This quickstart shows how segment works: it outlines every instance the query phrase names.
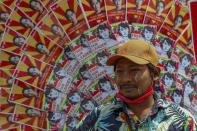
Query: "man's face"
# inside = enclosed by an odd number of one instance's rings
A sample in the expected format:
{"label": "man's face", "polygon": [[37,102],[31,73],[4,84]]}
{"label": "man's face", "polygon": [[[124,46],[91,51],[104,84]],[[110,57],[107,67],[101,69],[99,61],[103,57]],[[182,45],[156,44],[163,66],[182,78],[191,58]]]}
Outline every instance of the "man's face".
{"label": "man's face", "polygon": [[38,50],[43,54],[49,54],[49,50],[47,49],[45,45],[41,44],[40,43],[37,47]]}
{"label": "man's face", "polygon": [[99,32],[99,36],[100,36],[104,39],[109,39],[109,34],[110,36],[109,31],[109,29],[107,28],[103,29],[100,29]]}
{"label": "man's face", "polygon": [[24,94],[30,97],[37,96],[37,92],[36,92],[31,89],[28,89],[24,91]]}
{"label": "man's face", "polygon": [[159,14],[161,14],[163,12],[164,8],[164,4],[161,2],[159,2],[156,8],[156,12]]}
{"label": "man's face", "polygon": [[119,33],[124,37],[128,37],[128,35],[129,29],[125,27],[125,28],[120,26]]}
{"label": "man's face", "polygon": [[14,56],[12,57],[11,57],[10,61],[14,63],[15,65],[18,64],[18,63],[20,59],[18,56]]}
{"label": "man's face", "polygon": [[89,100],[86,104],[82,105],[85,109],[90,111],[94,109],[95,107],[93,103]]}
{"label": "man's face", "polygon": [[24,17],[21,21],[21,22],[25,27],[32,28],[34,27],[34,25],[29,19],[25,18]]}
{"label": "man's face", "polygon": [[152,39],[153,35],[154,35],[152,31],[147,31],[149,30],[145,29],[144,34],[145,39],[148,41],[150,41]]}
{"label": "man's face", "polygon": [[167,76],[164,77],[164,82],[167,87],[167,88],[171,88],[171,87],[173,83],[173,78],[170,78]]}
{"label": "man's face", "polygon": [[1,20],[5,22],[9,17],[9,14],[7,12],[4,12],[0,13],[0,19],[3,19]]}
{"label": "man's face", "polygon": [[55,112],[51,118],[52,121],[56,121],[61,119],[61,113],[57,113]]}
{"label": "man's face", "polygon": [[100,8],[100,2],[97,0],[92,0],[92,4],[94,5],[92,5],[94,9],[96,12],[100,12],[101,11]]}
{"label": "man's face", "polygon": [[81,100],[81,98],[79,94],[75,92],[70,98],[71,101],[74,102],[80,102]]}
{"label": "man's face", "polygon": [[174,72],[176,68],[172,65],[169,63],[168,63],[166,68],[168,72]]}
{"label": "man's face", "polygon": [[151,84],[152,80],[149,69],[148,69],[147,65],[139,65],[132,62],[127,59],[120,59],[116,64],[115,76],[115,80],[118,87],[120,91],[123,95],[124,96],[128,98],[133,99],[137,98],[143,94],[148,88]]}
{"label": "man's face", "polygon": [[176,104],[180,104],[181,102],[182,96],[178,94],[175,92],[174,91],[173,97],[174,101]]}
{"label": "man's face", "polygon": [[51,29],[53,34],[58,36],[63,37],[64,35],[63,31],[61,29],[58,25],[55,25],[51,27],[53,29]]}
{"label": "man's face", "polygon": [[169,43],[165,40],[163,43],[163,51],[168,52],[169,51],[171,47]]}
{"label": "man's face", "polygon": [[111,85],[109,81],[105,81],[105,82],[100,83],[101,88],[108,92],[109,91],[113,90],[111,89]]}
{"label": "man's face", "polygon": [[33,76],[41,76],[42,74],[37,68],[33,67],[34,68],[30,68],[29,71]]}
{"label": "man's face", "polygon": [[101,65],[107,65],[105,64],[108,58],[108,57],[104,55],[105,56],[98,57],[98,60]]}
{"label": "man's face", "polygon": [[43,9],[40,4],[40,3],[36,1],[33,1],[30,3],[32,8],[37,11],[42,12],[43,10]]}
{"label": "man's face", "polygon": [[18,38],[14,39],[14,43],[18,46],[20,47],[21,46],[25,44],[25,40],[21,37],[16,37]]}
{"label": "man's face", "polygon": [[33,117],[38,116],[42,115],[41,114],[41,112],[37,110],[33,109],[29,109],[27,112],[27,114],[28,114]]}
{"label": "man's face", "polygon": [[182,19],[179,15],[179,17],[176,17],[175,21],[174,26],[177,28],[182,25]]}
{"label": "man's face", "polygon": [[114,4],[115,4],[117,9],[121,9],[122,7],[122,0],[114,0]]}
{"label": "man's face", "polygon": [[76,18],[76,14],[74,12],[70,11],[69,11],[67,13],[69,19],[72,23],[76,23],[77,19]]}
{"label": "man's face", "polygon": [[53,99],[58,97],[59,93],[57,90],[53,89],[51,89],[49,95],[48,93],[48,97]]}
{"label": "man's face", "polygon": [[193,89],[189,82],[187,82],[187,84],[185,86],[185,92],[186,94],[190,94],[194,91],[194,87]]}

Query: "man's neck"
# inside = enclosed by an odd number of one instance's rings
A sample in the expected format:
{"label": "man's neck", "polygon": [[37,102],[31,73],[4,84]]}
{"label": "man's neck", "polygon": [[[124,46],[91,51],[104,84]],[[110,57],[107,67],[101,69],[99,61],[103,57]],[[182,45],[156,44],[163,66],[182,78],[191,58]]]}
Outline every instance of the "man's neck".
{"label": "man's neck", "polygon": [[146,100],[141,103],[137,104],[128,104],[128,108],[134,113],[136,114],[134,115],[138,115],[137,116],[141,121],[144,120],[144,119],[150,112],[154,103],[154,99],[152,94],[151,96],[149,96]]}

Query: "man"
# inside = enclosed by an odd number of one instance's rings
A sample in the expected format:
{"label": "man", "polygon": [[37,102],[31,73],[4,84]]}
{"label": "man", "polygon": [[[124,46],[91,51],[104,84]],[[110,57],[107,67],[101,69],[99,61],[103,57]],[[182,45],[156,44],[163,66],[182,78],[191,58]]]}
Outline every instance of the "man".
{"label": "man", "polygon": [[25,17],[21,17],[20,22],[21,26],[23,26],[25,28],[32,28],[30,29],[34,28],[34,25],[29,18]]}
{"label": "man", "polygon": [[77,20],[75,12],[71,9],[67,9],[65,13],[65,15],[66,19],[72,22],[73,24],[74,25],[78,23],[78,20]]}
{"label": "man", "polygon": [[119,93],[114,98],[114,102],[106,104],[97,108],[93,111],[81,122],[76,127],[73,131],[99,130],[118,131],[140,131],[138,130],[147,131],[152,131],[161,130],[165,131],[190,130],[196,130],[196,123],[191,114],[187,110],[168,102],[161,99],[157,99],[154,94],[153,90],[155,81],[158,80],[159,71],[156,67],[158,63],[158,57],[156,52],[153,46],[148,43],[144,41],[138,40],[130,40],[118,49],[117,54],[111,56],[106,63],[109,65],[115,65],[115,80],[117,85],[119,89]]}
{"label": "man", "polygon": [[164,2],[159,0],[158,2],[157,0],[156,7],[156,14],[157,16],[161,16],[163,11],[164,11],[165,7],[165,3]]}
{"label": "man", "polygon": [[97,14],[101,12],[100,3],[101,5],[100,0],[90,0],[90,4],[91,8],[93,8]]}

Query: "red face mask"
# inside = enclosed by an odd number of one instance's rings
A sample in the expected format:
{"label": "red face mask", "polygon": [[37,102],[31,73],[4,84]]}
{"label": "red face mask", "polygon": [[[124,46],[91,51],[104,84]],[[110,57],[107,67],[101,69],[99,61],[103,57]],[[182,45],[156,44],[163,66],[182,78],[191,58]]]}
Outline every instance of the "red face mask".
{"label": "red face mask", "polygon": [[[146,91],[139,97],[135,99],[129,99],[123,96],[121,92],[119,91],[116,95],[116,96],[125,102],[131,104],[137,104],[141,103],[145,100],[150,96],[154,94],[153,87],[152,88],[153,84],[153,80],[151,84]],[[155,71],[153,74],[153,79],[154,77]]]}
{"label": "red face mask", "polygon": [[129,99],[123,96],[120,92],[120,90],[116,95],[116,96],[125,102],[131,104],[137,104],[141,103],[145,100],[150,96],[153,95],[154,91],[153,93],[153,89],[152,84],[149,88],[148,86],[148,89],[139,97],[135,99]]}

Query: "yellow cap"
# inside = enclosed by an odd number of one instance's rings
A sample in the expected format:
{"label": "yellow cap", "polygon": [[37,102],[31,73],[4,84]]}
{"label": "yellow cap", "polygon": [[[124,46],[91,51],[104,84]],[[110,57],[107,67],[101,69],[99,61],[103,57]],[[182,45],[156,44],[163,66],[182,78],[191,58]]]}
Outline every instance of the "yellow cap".
{"label": "yellow cap", "polygon": [[147,64],[151,63],[152,65],[157,66],[158,62],[158,56],[156,51],[154,47],[150,44],[149,43],[142,40],[130,40],[127,42],[118,49],[117,53],[113,55],[107,60],[106,64],[110,66],[111,65],[115,65],[118,59],[124,58],[128,59],[133,62],[137,64],[143,65],[141,64]]}

